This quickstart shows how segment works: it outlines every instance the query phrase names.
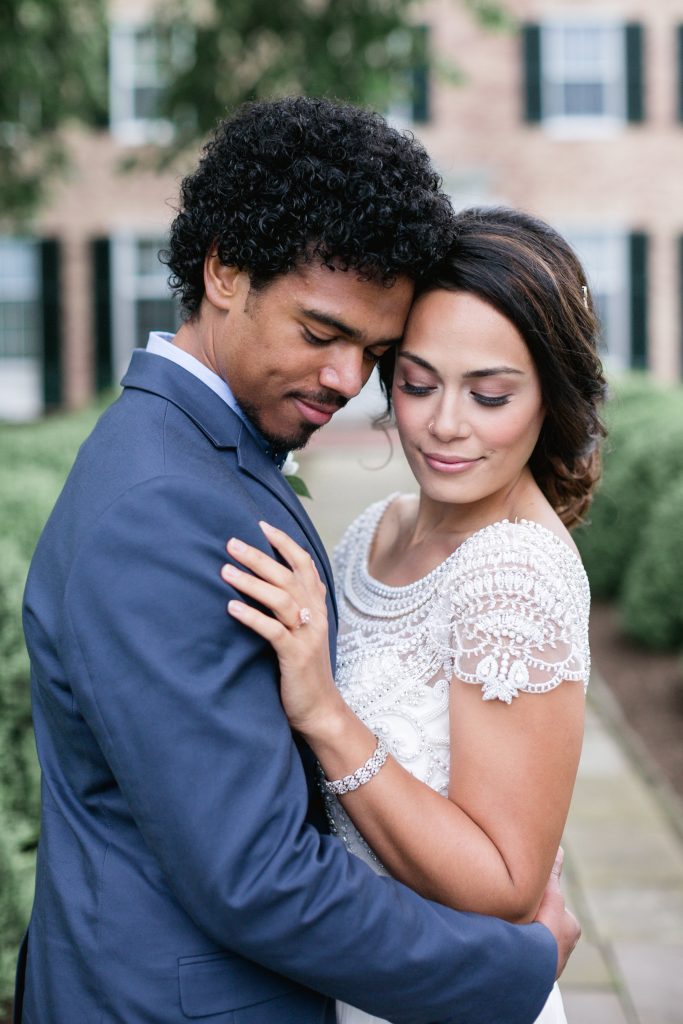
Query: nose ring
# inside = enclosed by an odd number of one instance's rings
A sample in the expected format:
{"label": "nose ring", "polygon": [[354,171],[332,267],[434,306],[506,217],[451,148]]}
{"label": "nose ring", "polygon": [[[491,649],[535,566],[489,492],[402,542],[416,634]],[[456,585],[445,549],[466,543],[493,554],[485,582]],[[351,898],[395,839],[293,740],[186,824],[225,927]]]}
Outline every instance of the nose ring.
{"label": "nose ring", "polygon": [[433,429],[435,422],[433,419],[428,425],[427,429],[429,434],[434,437]]}

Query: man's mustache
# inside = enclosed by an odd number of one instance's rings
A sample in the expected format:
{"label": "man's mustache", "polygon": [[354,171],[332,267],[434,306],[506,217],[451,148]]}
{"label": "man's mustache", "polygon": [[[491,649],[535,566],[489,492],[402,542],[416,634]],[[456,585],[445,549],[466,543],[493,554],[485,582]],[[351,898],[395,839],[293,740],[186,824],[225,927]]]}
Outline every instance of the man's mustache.
{"label": "man's mustache", "polygon": [[334,392],[321,391],[315,392],[290,391],[289,396],[310,403],[326,406],[335,406],[339,409],[343,408],[348,402],[347,398]]}

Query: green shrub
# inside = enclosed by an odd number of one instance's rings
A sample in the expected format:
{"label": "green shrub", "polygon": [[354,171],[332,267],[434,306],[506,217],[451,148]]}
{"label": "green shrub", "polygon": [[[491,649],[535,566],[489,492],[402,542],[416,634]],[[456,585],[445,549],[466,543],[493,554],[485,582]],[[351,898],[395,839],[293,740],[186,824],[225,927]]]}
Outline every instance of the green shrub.
{"label": "green shrub", "polygon": [[0,541],[0,701],[0,1006],[11,998],[15,960],[22,934],[26,926],[30,909],[33,867],[38,823],[38,789],[39,773],[30,715],[28,658],[24,647],[20,616],[21,598],[29,559],[10,538],[2,537]]}
{"label": "green shrub", "polygon": [[615,398],[608,403],[607,420],[609,435],[605,446],[603,478],[589,515],[589,523],[576,531],[575,536],[590,580],[593,597],[612,598],[618,595],[631,560],[639,545],[639,536],[647,521],[652,505],[672,481],[683,475],[683,391],[679,389],[664,390],[653,385],[631,386],[622,390],[617,386]]}
{"label": "green shrub", "polygon": [[27,911],[30,906],[30,896],[27,892],[25,883],[27,875],[33,870],[33,859],[22,851],[15,825],[0,809],[0,1017],[3,1008],[9,1004],[13,993],[15,968],[18,951],[27,922]]}
{"label": "green shrub", "polygon": [[683,519],[683,475],[681,475],[658,500],[641,535],[638,547],[626,573],[620,605],[621,619],[624,629],[635,639],[647,647],[669,649],[683,646],[683,545],[681,541],[681,523]]}
{"label": "green shrub", "polygon": [[14,970],[19,944],[30,914],[39,815],[39,771],[31,722],[29,664],[24,644],[21,617],[22,595],[32,551],[81,443],[101,411],[101,405],[76,414],[56,416],[28,426],[0,426],[0,1012],[12,999]]}

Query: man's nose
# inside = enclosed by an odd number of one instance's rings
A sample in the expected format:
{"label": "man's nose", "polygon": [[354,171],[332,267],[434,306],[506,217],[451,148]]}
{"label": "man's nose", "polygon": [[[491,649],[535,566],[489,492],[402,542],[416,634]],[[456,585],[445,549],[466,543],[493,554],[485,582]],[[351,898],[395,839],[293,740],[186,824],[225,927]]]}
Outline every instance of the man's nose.
{"label": "man's nose", "polygon": [[321,370],[319,376],[319,381],[322,387],[336,392],[347,398],[351,398],[358,394],[370,375],[372,367],[369,361],[366,367],[361,350],[352,350],[340,355],[332,361],[328,362]]}

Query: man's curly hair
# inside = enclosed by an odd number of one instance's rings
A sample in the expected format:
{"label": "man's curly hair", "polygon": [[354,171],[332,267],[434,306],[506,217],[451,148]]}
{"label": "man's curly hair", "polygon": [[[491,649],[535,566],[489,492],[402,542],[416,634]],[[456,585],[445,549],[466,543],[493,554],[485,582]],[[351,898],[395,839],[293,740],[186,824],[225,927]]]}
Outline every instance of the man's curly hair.
{"label": "man's curly hair", "polygon": [[302,263],[315,261],[344,270],[356,269],[362,277],[390,284],[399,273],[419,280],[444,254],[452,238],[452,207],[423,147],[408,133],[395,130],[377,113],[323,99],[296,97],[244,105],[221,123],[205,148],[197,170],[182,181],[179,211],[172,225],[169,246],[161,258],[171,268],[170,285],[179,296],[186,319],[196,316],[204,293],[203,266],[207,254],[214,246],[222,263],[247,271],[256,290]]}

